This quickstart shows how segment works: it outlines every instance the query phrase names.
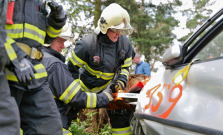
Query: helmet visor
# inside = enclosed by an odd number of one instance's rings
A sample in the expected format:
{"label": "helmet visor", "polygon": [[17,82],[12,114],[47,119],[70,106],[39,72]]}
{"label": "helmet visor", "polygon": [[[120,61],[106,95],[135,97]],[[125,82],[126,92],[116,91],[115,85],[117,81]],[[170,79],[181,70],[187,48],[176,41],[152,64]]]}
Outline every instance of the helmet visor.
{"label": "helmet visor", "polygon": [[128,21],[127,22],[125,18],[122,23],[118,25],[114,26],[111,26],[110,28],[112,31],[117,33],[122,32],[123,35],[129,35],[133,32],[133,28],[131,26]]}

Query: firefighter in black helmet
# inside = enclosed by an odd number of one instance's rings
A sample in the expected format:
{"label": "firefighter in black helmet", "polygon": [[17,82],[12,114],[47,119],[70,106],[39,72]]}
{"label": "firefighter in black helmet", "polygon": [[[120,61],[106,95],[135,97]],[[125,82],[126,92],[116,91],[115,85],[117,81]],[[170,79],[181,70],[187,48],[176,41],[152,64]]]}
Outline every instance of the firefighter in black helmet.
{"label": "firefighter in black helmet", "polygon": [[[78,85],[73,86],[77,87],[83,91],[94,93],[99,93],[107,88],[112,81],[115,74],[119,71],[119,75],[115,84],[116,91],[120,89],[123,90],[126,85],[129,72],[129,68],[132,63],[132,47],[129,39],[124,35],[128,35],[132,33],[132,28],[130,24],[130,19],[129,15],[126,10],[116,3],[113,3],[106,7],[103,11],[99,20],[98,25],[94,32],[88,35],[82,39],[77,42],[75,48],[72,53],[72,57],[70,58],[68,63],[68,67],[74,78],[78,81]],[[115,116],[110,110],[108,111],[112,128],[112,132],[115,134],[130,134],[130,130],[129,117],[126,117],[127,113],[124,113],[120,110],[115,112]]]}
{"label": "firefighter in black helmet", "polygon": [[16,100],[19,107],[21,122],[21,126],[24,135],[42,134],[49,135],[62,135],[62,125],[59,112],[53,98],[52,92],[50,91],[48,83],[46,82],[47,74],[46,70],[41,62],[42,58],[42,53],[40,49],[44,43],[50,43],[57,37],[58,37],[66,21],[66,15],[63,9],[63,7],[55,2],[47,2],[51,10],[49,14],[46,8],[46,2],[43,3],[41,0],[17,0],[9,2],[14,6],[8,5],[7,16],[7,21],[5,26],[7,34],[7,38],[5,46],[6,50],[11,62],[10,66],[7,66],[6,73],[10,88],[12,96],[14,96]]}

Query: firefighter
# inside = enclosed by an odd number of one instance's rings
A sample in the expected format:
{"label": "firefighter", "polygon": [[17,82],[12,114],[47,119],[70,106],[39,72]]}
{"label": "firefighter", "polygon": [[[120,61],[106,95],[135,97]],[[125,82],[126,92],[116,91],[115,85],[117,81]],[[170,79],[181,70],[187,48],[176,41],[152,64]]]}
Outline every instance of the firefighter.
{"label": "firefighter", "polygon": [[[128,12],[119,5],[114,2],[104,9],[98,22],[98,26],[95,31],[77,42],[75,48],[72,53],[72,57],[70,59],[68,63],[68,67],[74,78],[79,81],[79,85],[73,87],[79,87],[83,91],[94,93],[98,93],[102,91],[115,80],[114,84],[115,88],[114,92],[121,89],[123,90],[126,85],[127,80],[129,73],[129,68],[132,63],[132,48],[131,44],[129,40],[125,35],[131,34],[133,30],[130,24],[130,18]],[[119,110],[115,111],[108,110],[109,115],[113,134],[130,134],[129,113],[125,110]]]}
{"label": "firefighter", "polygon": [[42,54],[40,49],[45,42],[48,43],[52,42],[55,38],[59,36],[60,32],[66,21],[66,15],[62,7],[55,2],[48,2],[51,11],[48,15],[48,11],[46,9],[46,2],[42,3],[41,1],[27,0],[16,0],[9,3],[14,5],[8,5],[6,26],[5,26],[7,34],[7,44],[5,44],[6,50],[9,57],[11,61],[11,65],[6,69],[6,73],[10,88],[12,96],[14,96],[18,105],[20,114],[21,123],[21,127],[24,135],[36,134],[55,135],[62,135],[62,124],[61,119],[48,84],[46,81],[47,73],[42,63],[41,62],[42,58]]}
{"label": "firefighter", "polygon": [[70,40],[72,36],[70,30],[69,32],[68,28],[66,24],[62,32],[59,37],[54,40],[50,45],[49,47],[46,47],[42,49],[43,55],[43,63],[46,68],[48,75],[48,81],[50,85],[51,90],[54,96],[58,109],[60,112],[62,120],[62,122],[64,130],[64,135],[66,135],[70,134],[69,129],[72,120],[76,119],[78,113],[80,109],[85,108],[97,108],[106,107],[106,106],[112,99],[112,93],[111,89],[106,90],[98,94],[94,93],[85,92],[80,89],[80,86],[76,87],[80,82],[80,80],[76,79],[74,79],[69,71],[67,66],[65,63],[65,58],[61,53],[61,49],[65,48],[64,47],[64,43],[66,40]]}
{"label": "firefighter", "polygon": [[4,46],[5,43],[6,45],[6,40],[7,34],[5,30],[6,15],[7,9],[8,0],[0,0],[0,7],[2,8],[0,12],[0,57],[0,102],[0,131],[2,135],[18,135],[20,132],[19,127],[20,129],[20,122],[19,111],[16,103],[14,98],[11,96],[9,87],[7,79],[6,80],[5,67],[7,65],[9,65],[10,61]]}

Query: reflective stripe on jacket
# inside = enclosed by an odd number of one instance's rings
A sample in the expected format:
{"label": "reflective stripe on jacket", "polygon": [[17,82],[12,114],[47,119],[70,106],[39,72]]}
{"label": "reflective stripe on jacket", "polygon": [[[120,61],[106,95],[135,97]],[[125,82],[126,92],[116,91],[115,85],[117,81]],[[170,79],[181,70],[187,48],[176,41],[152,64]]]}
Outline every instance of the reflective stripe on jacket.
{"label": "reflective stripe on jacket", "polygon": [[[10,25],[11,24],[6,24],[7,35],[11,38],[15,40],[16,42],[20,42],[28,45],[31,47],[38,47],[42,46],[45,42],[50,43],[57,37],[58,37],[63,27],[59,27],[61,22],[54,26],[50,25],[49,18],[50,16],[47,17],[47,13],[44,7],[42,2],[38,0],[25,0],[27,1],[21,0],[16,0],[15,2],[13,16],[13,20],[14,24]],[[64,19],[64,25],[66,20],[67,19]]]}

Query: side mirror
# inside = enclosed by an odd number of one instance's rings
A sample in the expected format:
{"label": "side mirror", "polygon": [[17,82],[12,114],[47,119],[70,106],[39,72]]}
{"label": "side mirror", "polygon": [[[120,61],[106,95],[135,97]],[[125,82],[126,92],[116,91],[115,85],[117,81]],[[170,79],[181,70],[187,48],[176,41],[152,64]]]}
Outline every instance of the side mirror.
{"label": "side mirror", "polygon": [[178,62],[182,59],[182,46],[178,45],[174,45],[172,46],[166,50],[163,56],[162,60],[162,64],[165,66],[170,66],[170,67],[177,63]]}

